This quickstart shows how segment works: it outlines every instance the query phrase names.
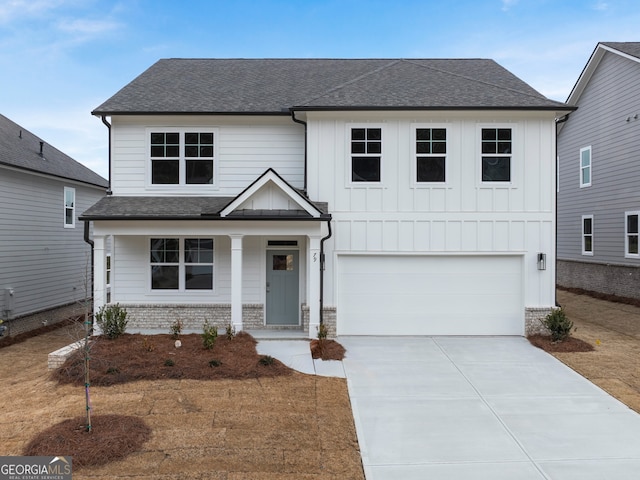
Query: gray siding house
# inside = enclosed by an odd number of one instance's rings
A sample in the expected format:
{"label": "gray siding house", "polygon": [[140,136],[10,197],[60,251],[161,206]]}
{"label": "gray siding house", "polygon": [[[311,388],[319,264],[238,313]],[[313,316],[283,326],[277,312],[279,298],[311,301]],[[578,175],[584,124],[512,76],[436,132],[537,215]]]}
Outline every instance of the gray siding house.
{"label": "gray siding house", "polygon": [[84,224],[77,219],[79,214],[104,196],[108,185],[106,180],[4,116],[0,115],[0,230],[0,316],[11,335],[64,319],[68,313],[86,295],[85,280],[90,269],[90,247],[84,240]]}
{"label": "gray siding house", "polygon": [[567,104],[578,107],[558,129],[558,153],[559,175],[558,196],[557,285],[630,298],[640,298],[640,253],[638,247],[640,200],[640,42],[603,42],[598,44],[567,100]]}

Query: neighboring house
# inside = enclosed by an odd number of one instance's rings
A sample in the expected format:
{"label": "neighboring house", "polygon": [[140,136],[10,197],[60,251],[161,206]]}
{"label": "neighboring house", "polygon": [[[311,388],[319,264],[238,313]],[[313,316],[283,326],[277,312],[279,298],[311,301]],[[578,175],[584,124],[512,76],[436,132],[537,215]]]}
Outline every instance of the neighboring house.
{"label": "neighboring house", "polygon": [[640,42],[626,43],[603,42],[598,44],[566,102],[579,108],[563,123],[559,124],[558,145],[559,179],[558,204],[558,285],[571,287],[624,297],[640,298],[640,255],[638,243],[639,232],[640,196]]}
{"label": "neighboring house", "polygon": [[69,309],[59,309],[64,306],[73,306],[91,294],[90,279],[90,247],[84,240],[84,225],[76,220],[78,215],[105,195],[109,183],[103,178],[4,116],[0,114],[0,318],[9,319],[8,326],[12,335],[64,319]]}
{"label": "neighboring house", "polygon": [[158,62],[93,111],[109,124],[113,193],[82,214],[82,220],[93,222],[95,237],[96,309],[105,302],[104,243],[113,238],[111,300],[127,307],[133,325],[166,329],[176,318],[197,329],[205,319],[237,329],[298,327],[313,337],[321,320],[334,335],[425,335],[429,334],[524,335],[526,317],[531,327],[555,305],[555,120],[572,110],[563,103],[550,101],[490,59],[167,59]]}

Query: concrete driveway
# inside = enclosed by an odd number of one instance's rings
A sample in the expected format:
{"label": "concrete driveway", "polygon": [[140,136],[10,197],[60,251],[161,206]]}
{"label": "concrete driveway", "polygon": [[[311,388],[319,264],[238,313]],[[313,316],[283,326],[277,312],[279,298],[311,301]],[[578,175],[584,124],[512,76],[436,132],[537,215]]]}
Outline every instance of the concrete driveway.
{"label": "concrete driveway", "polygon": [[640,474],[640,416],[551,356],[529,344],[524,337],[340,337],[339,341],[347,350],[347,358],[343,361],[367,480],[405,480],[440,479],[541,480],[638,479]]}

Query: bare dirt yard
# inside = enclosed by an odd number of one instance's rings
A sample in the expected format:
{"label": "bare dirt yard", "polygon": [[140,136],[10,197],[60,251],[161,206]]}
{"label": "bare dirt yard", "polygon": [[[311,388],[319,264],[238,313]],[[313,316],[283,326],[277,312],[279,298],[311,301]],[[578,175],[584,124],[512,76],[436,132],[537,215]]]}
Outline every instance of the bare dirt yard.
{"label": "bare dirt yard", "polygon": [[[151,432],[147,441],[135,452],[123,459],[100,466],[74,468],[74,479],[103,479],[126,478],[152,479],[275,480],[311,480],[364,479],[357,439],[345,380],[307,375],[296,372],[268,376],[251,375],[241,380],[220,377],[206,380],[189,378],[178,357],[173,366],[161,364],[167,373],[166,378],[120,382],[116,381],[108,386],[92,386],[90,390],[94,418],[104,415],[125,415],[143,420]],[[0,417],[0,455],[22,455],[27,444],[43,431],[66,420],[80,418],[85,414],[84,387],[56,382],[47,369],[47,354],[79,338],[79,334],[64,327],[0,349],[0,382],[3,386],[3,411]],[[140,352],[152,347],[156,353],[161,349],[159,337],[154,348],[147,344],[136,347]],[[126,372],[113,372],[114,380]],[[51,452],[51,455],[66,455],[66,452]],[[206,365],[211,372],[218,367]]]}
{"label": "bare dirt yard", "polygon": [[640,414],[640,307],[626,304],[607,301],[558,289],[557,296],[558,302],[563,308],[568,318],[573,321],[576,330],[571,335],[593,346],[593,351],[583,352],[551,352],[554,356]]}

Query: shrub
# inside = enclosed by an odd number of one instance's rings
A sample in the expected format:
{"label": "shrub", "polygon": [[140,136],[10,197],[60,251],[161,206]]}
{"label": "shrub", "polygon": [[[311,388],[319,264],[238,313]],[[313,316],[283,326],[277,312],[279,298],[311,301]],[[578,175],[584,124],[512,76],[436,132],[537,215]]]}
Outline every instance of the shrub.
{"label": "shrub", "polygon": [[543,325],[550,331],[551,335],[552,341],[559,342],[566,340],[569,336],[573,327],[573,322],[568,319],[562,308],[559,308],[554,310],[542,320]]}
{"label": "shrub", "polygon": [[222,362],[221,361],[216,359],[213,359],[209,361],[209,366],[212,367],[216,367],[220,366]]}
{"label": "shrub", "polygon": [[268,366],[273,364],[275,359],[272,357],[268,355],[267,355],[260,357],[259,363],[264,366]]}
{"label": "shrub", "polygon": [[321,323],[318,328],[318,331],[317,336],[319,341],[321,342],[327,339],[328,334],[328,330],[327,326],[323,323]]}
{"label": "shrub", "polygon": [[173,367],[175,364],[174,360],[172,359],[167,359],[164,361],[164,365],[169,367]]}
{"label": "shrub", "polygon": [[183,325],[181,320],[179,319],[178,319],[172,323],[170,327],[170,330],[172,335],[174,339],[177,339],[182,332]]}
{"label": "shrub", "polygon": [[228,340],[232,340],[235,336],[235,330],[234,326],[230,323],[226,325],[226,336]]}
{"label": "shrub", "polygon": [[203,326],[203,333],[202,335],[204,348],[209,349],[213,349],[216,340],[218,335],[217,327],[209,324],[206,320]]}
{"label": "shrub", "polygon": [[113,304],[109,305],[103,305],[95,316],[96,322],[103,333],[105,335],[110,339],[114,339],[125,333],[126,327],[128,322],[126,309],[119,306],[119,304]]}

